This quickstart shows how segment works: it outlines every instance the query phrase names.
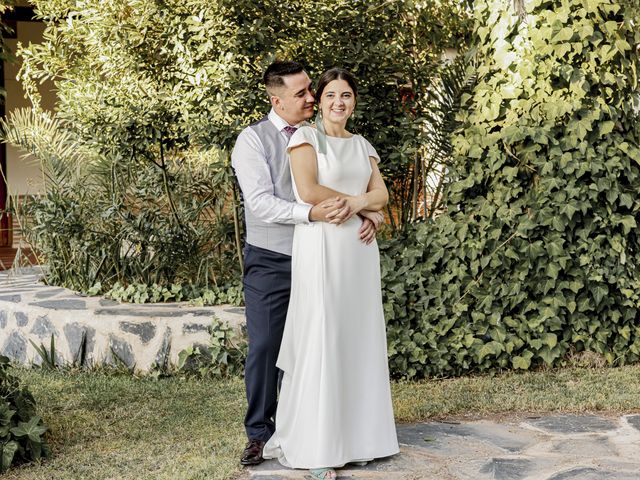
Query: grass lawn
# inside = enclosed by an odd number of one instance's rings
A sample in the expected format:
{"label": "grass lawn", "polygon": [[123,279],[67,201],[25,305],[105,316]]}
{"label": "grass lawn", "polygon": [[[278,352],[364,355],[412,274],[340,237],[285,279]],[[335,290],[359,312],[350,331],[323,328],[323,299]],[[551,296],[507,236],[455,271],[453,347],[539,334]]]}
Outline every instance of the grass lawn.
{"label": "grass lawn", "polygon": [[[16,373],[35,395],[40,412],[50,430],[49,438],[54,457],[38,465],[28,465],[13,469],[2,477],[8,479],[229,479],[239,476],[241,470],[236,462],[245,442],[242,424],[244,405],[243,380],[212,381],[175,377],[157,380],[104,372],[80,373],[49,372],[37,370],[17,369]],[[396,417],[399,422],[421,421],[440,418],[540,412],[598,412],[606,414],[640,411],[640,366],[611,369],[568,369],[519,374],[507,373],[499,375],[428,381],[416,383],[402,382],[392,384]]]}

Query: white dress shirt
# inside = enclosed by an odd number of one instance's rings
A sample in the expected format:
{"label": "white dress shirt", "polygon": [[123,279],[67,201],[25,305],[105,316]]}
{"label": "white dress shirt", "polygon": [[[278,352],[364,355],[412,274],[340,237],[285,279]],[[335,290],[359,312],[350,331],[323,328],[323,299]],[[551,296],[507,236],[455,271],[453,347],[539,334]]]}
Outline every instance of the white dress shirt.
{"label": "white dress shirt", "polygon": [[[253,216],[267,223],[291,224],[308,223],[311,206],[302,204],[275,196],[274,184],[262,141],[251,127],[247,127],[239,135],[230,158],[243,194],[245,208],[250,210]],[[282,130],[289,124],[275,112],[272,108],[268,115],[268,119],[277,129],[288,143],[289,136]],[[287,157],[282,161],[289,162]],[[299,127],[302,123],[294,126]]]}

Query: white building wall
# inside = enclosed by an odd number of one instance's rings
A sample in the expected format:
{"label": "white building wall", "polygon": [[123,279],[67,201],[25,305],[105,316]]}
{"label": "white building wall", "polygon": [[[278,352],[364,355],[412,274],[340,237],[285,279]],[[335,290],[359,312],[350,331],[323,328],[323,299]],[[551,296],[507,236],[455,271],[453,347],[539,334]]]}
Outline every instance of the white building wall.
{"label": "white building wall", "polygon": [[[38,193],[42,192],[42,176],[39,163],[31,156],[24,158],[24,154],[12,146],[7,145],[7,177],[8,191],[11,196]],[[32,106],[25,96],[24,90],[16,78],[20,67],[19,58],[16,62],[5,62],[5,87],[7,91],[6,104],[6,114],[17,108]],[[18,41],[24,45],[41,42],[45,24],[38,22],[17,22],[17,39],[7,39],[6,42],[13,52],[15,53]],[[38,87],[42,96],[43,108],[53,110],[56,98],[52,82],[46,82]]]}

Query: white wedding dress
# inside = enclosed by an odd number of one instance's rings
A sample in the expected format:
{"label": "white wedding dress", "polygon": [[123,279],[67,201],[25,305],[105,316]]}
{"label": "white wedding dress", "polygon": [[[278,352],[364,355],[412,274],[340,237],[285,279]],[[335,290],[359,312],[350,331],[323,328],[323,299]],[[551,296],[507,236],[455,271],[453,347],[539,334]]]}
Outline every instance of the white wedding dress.
{"label": "white wedding dress", "polygon": [[[276,431],[264,448],[264,458],[277,458],[283,466],[295,468],[340,467],[349,462],[368,460],[393,455],[399,452],[390,392],[385,324],[382,307],[379,254],[376,242],[366,245],[360,241],[358,231],[362,221],[356,216],[339,226],[321,222],[295,226],[292,259],[292,288],[286,323],[277,365],[284,373],[276,417]],[[289,143],[289,148],[306,143],[315,147],[318,160],[318,183],[343,193],[354,196],[366,192],[371,173],[370,156],[380,159],[371,144],[358,134],[348,139],[327,136],[327,155],[318,154],[318,133],[314,128],[305,126],[296,131]],[[294,191],[298,202],[302,202],[294,187]]]}

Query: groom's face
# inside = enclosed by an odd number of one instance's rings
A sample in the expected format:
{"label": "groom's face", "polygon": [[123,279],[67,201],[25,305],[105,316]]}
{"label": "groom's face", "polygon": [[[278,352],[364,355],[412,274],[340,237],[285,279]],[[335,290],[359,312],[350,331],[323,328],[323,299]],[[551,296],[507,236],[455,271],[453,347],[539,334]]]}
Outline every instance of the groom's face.
{"label": "groom's face", "polygon": [[313,117],[314,97],[311,88],[311,81],[305,71],[283,77],[284,85],[276,90],[272,96],[272,104],[280,116],[292,126]]}

